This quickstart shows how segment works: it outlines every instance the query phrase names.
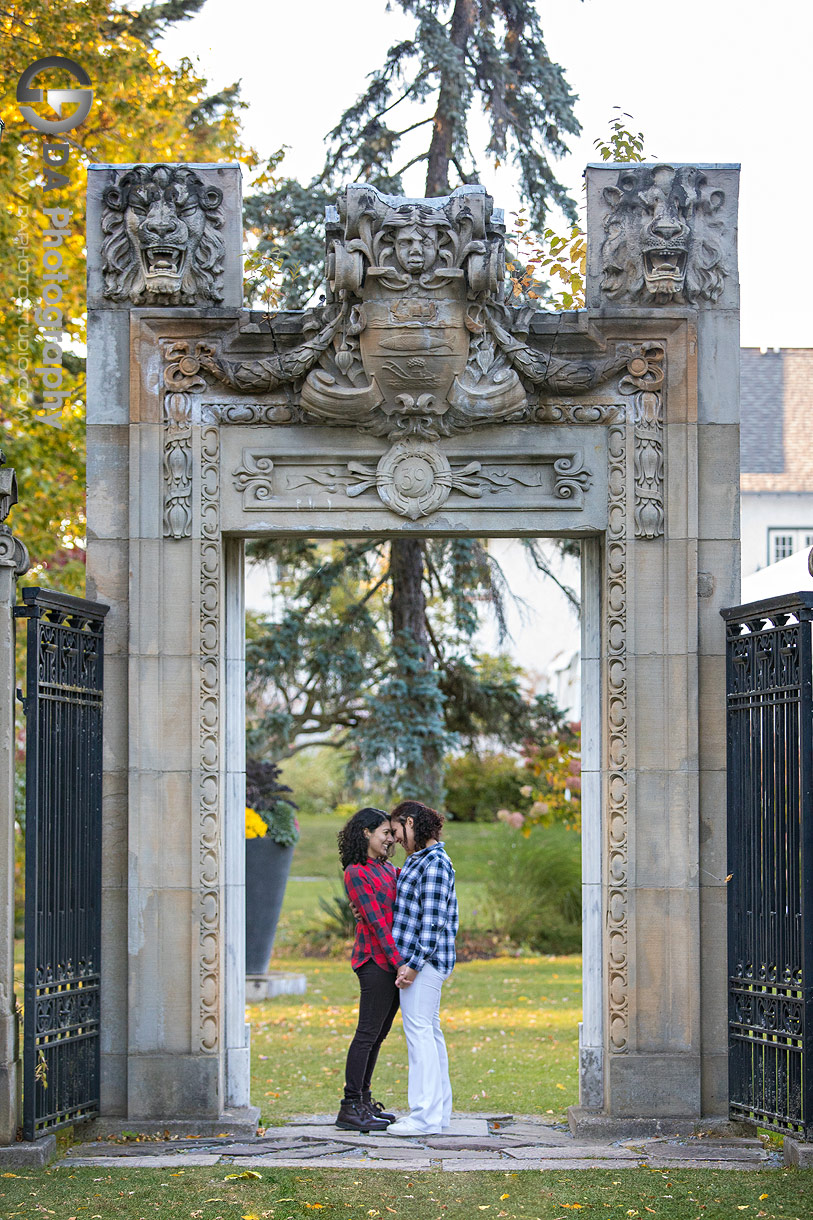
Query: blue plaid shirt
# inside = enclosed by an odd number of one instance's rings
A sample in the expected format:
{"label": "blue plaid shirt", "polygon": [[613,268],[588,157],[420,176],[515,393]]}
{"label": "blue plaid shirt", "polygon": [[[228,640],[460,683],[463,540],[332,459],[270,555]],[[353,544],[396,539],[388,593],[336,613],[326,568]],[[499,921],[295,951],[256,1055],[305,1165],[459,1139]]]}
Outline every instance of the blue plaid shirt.
{"label": "blue plaid shirt", "polygon": [[446,977],[455,965],[455,938],[459,924],[454,869],[442,842],[413,853],[408,857],[399,874],[393,918],[392,935],[402,958],[409,967],[418,971],[428,962]]}

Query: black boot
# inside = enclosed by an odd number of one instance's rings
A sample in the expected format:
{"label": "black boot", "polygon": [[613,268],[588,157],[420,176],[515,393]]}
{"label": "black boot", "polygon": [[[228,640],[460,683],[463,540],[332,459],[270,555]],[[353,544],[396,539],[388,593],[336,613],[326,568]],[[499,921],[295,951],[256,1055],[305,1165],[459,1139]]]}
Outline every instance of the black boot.
{"label": "black boot", "polygon": [[388,1126],[388,1122],[380,1118],[370,1111],[366,1105],[360,1100],[351,1100],[343,1099],[335,1124],[341,1130],[354,1130],[365,1134],[371,1131],[383,1131]]}
{"label": "black boot", "polygon": [[386,1111],[381,1103],[373,1099],[370,1090],[362,1091],[362,1102],[375,1118],[382,1119],[389,1123],[395,1122],[395,1114]]}

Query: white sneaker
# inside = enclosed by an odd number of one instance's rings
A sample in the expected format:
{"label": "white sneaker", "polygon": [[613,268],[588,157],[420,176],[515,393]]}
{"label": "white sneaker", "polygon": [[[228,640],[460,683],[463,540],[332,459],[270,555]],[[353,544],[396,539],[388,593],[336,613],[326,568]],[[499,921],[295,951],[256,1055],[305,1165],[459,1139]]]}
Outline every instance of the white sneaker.
{"label": "white sneaker", "polygon": [[427,1136],[440,1134],[440,1130],[423,1130],[418,1127],[407,1118],[400,1119],[393,1123],[390,1123],[383,1134],[387,1134],[401,1136]]}

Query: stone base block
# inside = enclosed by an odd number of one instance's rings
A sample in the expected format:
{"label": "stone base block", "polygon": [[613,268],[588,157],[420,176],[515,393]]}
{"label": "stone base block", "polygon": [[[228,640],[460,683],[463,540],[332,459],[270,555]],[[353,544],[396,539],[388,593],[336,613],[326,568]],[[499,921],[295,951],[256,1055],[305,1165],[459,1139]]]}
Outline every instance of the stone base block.
{"label": "stone base block", "polygon": [[200,1136],[204,1137],[229,1136],[245,1138],[255,1137],[260,1117],[260,1108],[253,1106],[224,1111],[218,1118],[201,1118],[131,1119],[119,1116],[103,1116],[75,1126],[74,1130],[76,1139],[85,1143],[110,1136],[120,1136],[124,1131],[142,1135],[158,1135],[168,1132],[170,1136],[187,1137]]}
{"label": "stone base block", "polygon": [[282,995],[301,995],[306,993],[307,983],[307,975],[291,972],[273,971],[260,975],[247,975],[246,980],[246,1002],[256,1002]]}
{"label": "stone base block", "polygon": [[56,1153],[56,1138],[53,1134],[49,1134],[33,1141],[21,1141],[6,1145],[0,1145],[0,1167],[5,1171],[17,1168],[37,1168],[46,1166],[52,1161]]}
{"label": "stone base block", "polygon": [[784,1159],[785,1165],[802,1169],[813,1169],[813,1144],[786,1136],[783,1142]]}
{"label": "stone base block", "polygon": [[574,1106],[568,1108],[568,1122],[575,1139],[603,1142],[660,1136],[684,1136],[712,1134],[718,1137],[751,1138],[756,1137],[757,1125],[718,1117],[700,1118],[696,1116],[640,1117],[612,1116]]}

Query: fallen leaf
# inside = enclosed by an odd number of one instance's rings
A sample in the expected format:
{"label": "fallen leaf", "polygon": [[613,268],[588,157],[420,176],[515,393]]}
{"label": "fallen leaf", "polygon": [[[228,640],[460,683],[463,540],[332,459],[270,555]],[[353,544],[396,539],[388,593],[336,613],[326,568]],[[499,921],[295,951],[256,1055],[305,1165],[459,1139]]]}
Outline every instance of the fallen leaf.
{"label": "fallen leaf", "polygon": [[500,1196],[501,1201],[509,1198],[510,1197],[509,1193],[505,1193]]}
{"label": "fallen leaf", "polygon": [[261,1179],[261,1174],[253,1170],[246,1170],[236,1173],[231,1173],[224,1176],[224,1181],[234,1180]]}
{"label": "fallen leaf", "polygon": [[770,1196],[766,1193],[764,1193],[759,1196],[760,1201],[761,1200],[765,1200]]}

